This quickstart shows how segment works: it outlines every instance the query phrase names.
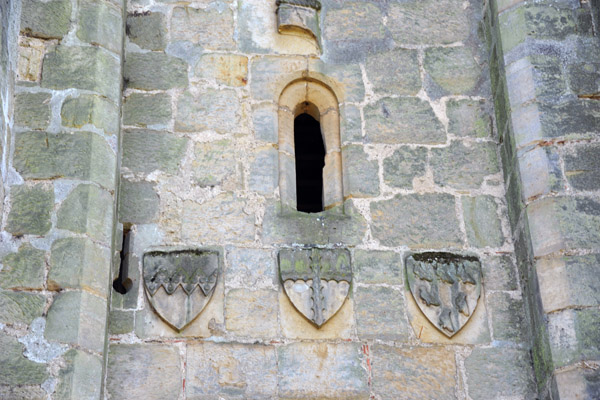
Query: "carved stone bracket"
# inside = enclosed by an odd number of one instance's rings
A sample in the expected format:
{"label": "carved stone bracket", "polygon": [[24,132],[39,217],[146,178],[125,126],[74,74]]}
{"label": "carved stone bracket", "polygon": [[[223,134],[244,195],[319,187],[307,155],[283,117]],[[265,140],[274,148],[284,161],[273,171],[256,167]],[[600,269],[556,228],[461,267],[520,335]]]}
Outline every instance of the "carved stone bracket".
{"label": "carved stone bracket", "polygon": [[320,33],[319,29],[318,12],[321,8],[321,3],[317,0],[276,0],[277,7],[278,27],[279,33],[300,36],[305,36],[314,39],[319,43]]}

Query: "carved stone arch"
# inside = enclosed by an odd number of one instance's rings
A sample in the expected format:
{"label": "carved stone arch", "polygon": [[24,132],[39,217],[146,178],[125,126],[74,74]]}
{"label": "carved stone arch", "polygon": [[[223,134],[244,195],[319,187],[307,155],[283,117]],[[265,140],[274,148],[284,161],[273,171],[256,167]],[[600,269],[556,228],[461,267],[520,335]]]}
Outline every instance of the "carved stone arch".
{"label": "carved stone arch", "polygon": [[279,123],[278,141],[279,145],[279,183],[282,206],[288,209],[297,210],[297,205],[294,136],[294,121],[297,116],[303,113],[307,113],[320,123],[325,149],[325,165],[323,169],[323,201],[324,211],[343,205],[342,165],[340,131],[340,122],[338,98],[330,87],[319,81],[308,78],[303,78],[294,81],[284,88],[279,99],[278,117]]}

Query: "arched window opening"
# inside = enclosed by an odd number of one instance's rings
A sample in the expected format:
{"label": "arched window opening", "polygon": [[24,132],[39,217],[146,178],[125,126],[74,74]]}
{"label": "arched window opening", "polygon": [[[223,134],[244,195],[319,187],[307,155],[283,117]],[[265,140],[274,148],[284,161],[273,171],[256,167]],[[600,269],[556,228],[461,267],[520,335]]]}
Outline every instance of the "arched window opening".
{"label": "arched window opening", "polygon": [[325,164],[325,149],[321,132],[320,123],[308,114],[304,113],[297,116],[294,121],[294,138],[296,173],[297,210],[302,212],[313,213],[324,211],[323,202],[323,168]]}

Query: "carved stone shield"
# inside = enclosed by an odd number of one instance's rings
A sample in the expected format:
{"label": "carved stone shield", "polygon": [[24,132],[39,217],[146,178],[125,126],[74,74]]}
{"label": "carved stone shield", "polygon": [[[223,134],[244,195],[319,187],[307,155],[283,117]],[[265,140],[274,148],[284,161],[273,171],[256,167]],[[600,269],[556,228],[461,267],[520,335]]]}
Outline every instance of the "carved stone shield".
{"label": "carved stone shield", "polygon": [[349,251],[345,249],[313,249],[282,249],[279,253],[279,267],[281,280],[286,294],[296,309],[305,317],[319,328],[338,312],[347,297],[352,279],[352,274]]}
{"label": "carved stone shield", "polygon": [[476,308],[481,292],[481,266],[478,258],[444,253],[423,253],[413,255],[408,257],[406,263],[408,281],[411,292],[418,306],[432,324],[448,337],[455,335],[468,321]]}
{"label": "carved stone shield", "polygon": [[143,275],[145,291],[150,303],[156,312],[165,322],[178,331],[182,330],[188,325],[199,315],[211,298],[218,278],[219,264],[217,251],[204,250],[179,250],[175,251],[154,251],[146,253],[143,258]]}

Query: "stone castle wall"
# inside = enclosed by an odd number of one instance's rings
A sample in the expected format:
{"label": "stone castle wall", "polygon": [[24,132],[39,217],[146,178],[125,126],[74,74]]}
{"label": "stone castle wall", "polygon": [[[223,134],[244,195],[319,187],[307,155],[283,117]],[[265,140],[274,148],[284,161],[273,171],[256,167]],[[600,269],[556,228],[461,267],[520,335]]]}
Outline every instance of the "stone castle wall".
{"label": "stone castle wall", "polygon": [[[288,28],[278,33],[275,0],[201,0],[192,2],[93,0],[26,0],[10,9],[4,6],[2,40],[3,140],[5,151],[0,283],[0,375],[0,398],[105,399],[307,398],[564,399],[597,397],[599,330],[598,218],[597,83],[598,18],[596,2],[554,1],[366,1],[323,0],[314,20],[302,14],[311,36]],[[338,105],[320,111],[323,133],[339,132],[339,148],[331,149],[326,191],[343,200],[321,214],[304,214],[293,210],[293,149],[289,149],[288,103],[279,97],[291,82],[318,84],[334,96]],[[406,273],[406,257],[426,250],[478,257],[482,266],[482,291],[476,310],[461,331],[449,339],[424,316],[410,291]],[[179,333],[155,313],[144,290],[142,259],[149,250],[206,249],[219,253],[219,276],[211,299],[197,319]],[[293,307],[279,279],[279,250],[304,246],[349,249],[353,272],[349,296],[337,314],[318,330]],[[123,295],[110,287],[119,274],[120,253],[129,268],[130,290]],[[299,23],[292,12],[285,23]]]}

